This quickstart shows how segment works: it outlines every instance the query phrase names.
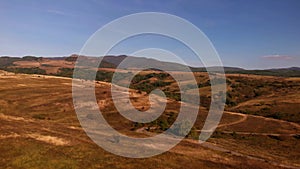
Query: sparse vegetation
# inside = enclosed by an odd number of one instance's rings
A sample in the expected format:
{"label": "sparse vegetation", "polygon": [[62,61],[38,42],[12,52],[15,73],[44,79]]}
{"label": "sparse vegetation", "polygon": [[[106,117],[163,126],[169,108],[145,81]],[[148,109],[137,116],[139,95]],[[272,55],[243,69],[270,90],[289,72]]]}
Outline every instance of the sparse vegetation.
{"label": "sparse vegetation", "polygon": [[[5,152],[4,159],[12,161],[2,165],[14,168],[24,165],[33,168],[42,164],[64,168],[70,166],[74,168],[98,168],[95,161],[113,159],[124,160],[113,155],[106,153],[91,142],[81,130],[77,129],[80,125],[72,108],[72,97],[70,79],[57,78],[35,75],[31,76],[15,74],[3,73],[0,107],[0,120],[4,121],[2,128],[8,128],[8,132],[0,133],[0,137],[16,137],[18,143],[12,142],[7,138],[1,140],[1,152]],[[227,75],[226,111],[242,113],[246,115],[225,113],[221,121],[220,126],[209,141],[217,145],[242,154],[258,157],[264,160],[277,161],[284,161],[284,164],[298,164],[299,153],[296,149],[299,141],[299,128],[289,121],[300,123],[299,102],[299,93],[300,85],[298,79],[288,78],[265,77],[246,75]],[[104,104],[101,111],[111,126],[123,134],[138,137],[146,137],[148,133],[158,134],[169,129],[176,119],[179,106],[177,101],[181,100],[181,94],[175,81],[170,75],[162,71],[154,70],[147,70],[136,75],[130,85],[131,89],[136,89],[136,95],[130,99],[139,110],[147,110],[147,105],[141,105],[148,102],[148,94],[153,90],[158,88],[165,92],[166,96],[171,98],[164,113],[157,119],[149,123],[139,123],[130,121],[119,114],[109,99],[111,91],[100,82],[96,82],[96,98]],[[206,118],[211,99],[223,94],[221,93],[210,96],[210,81],[206,73],[194,73],[198,83],[196,87],[188,83],[184,84],[184,93],[191,96],[182,101],[193,104],[193,94],[199,90],[201,103],[206,109],[202,108],[194,126],[188,122],[176,124],[172,133],[176,135],[183,135],[188,132],[186,139],[197,139]],[[29,155],[27,150],[17,152],[13,149],[8,150],[2,145],[11,146],[22,144],[30,146],[31,142],[35,146],[45,146],[55,151],[58,158],[43,158],[38,153],[51,155],[51,153],[38,150],[34,153]],[[68,140],[68,145],[59,147],[45,142],[35,140],[31,137],[20,134],[28,131]],[[196,146],[188,140],[178,146],[181,150],[174,150],[154,159],[162,161],[175,158],[179,152],[186,158],[188,153],[194,154],[188,159],[198,153],[188,149]],[[20,73],[47,74],[37,68],[22,68],[15,65],[11,62],[5,62],[6,68],[13,72]],[[99,69],[96,73],[96,80],[110,82],[114,72],[110,69]],[[60,67],[55,75],[66,77],[72,77],[74,69]],[[25,59],[41,62],[42,67],[53,68],[39,59],[29,57]],[[120,71],[120,77],[127,77],[133,74],[129,71]],[[109,140],[116,144],[123,141],[113,135]],[[22,117],[18,120],[5,120],[5,116]],[[85,79],[89,72],[83,69],[80,78]],[[119,85],[125,85],[121,78],[116,77]],[[36,162],[29,162],[30,156],[35,156]],[[226,158],[236,159],[238,157],[227,154]],[[111,163],[103,162],[104,166],[109,167]],[[293,153],[283,154],[287,149]],[[133,160],[132,163],[137,163],[136,166],[141,166],[138,162]],[[51,159],[61,160],[63,162],[51,161]],[[14,85],[9,85],[9,81],[13,81]],[[11,160],[10,156],[14,156],[16,160]],[[94,160],[91,155],[99,157]],[[43,127],[38,126],[42,121]],[[17,126],[24,126],[22,130]],[[185,131],[191,127],[192,131]],[[216,151],[209,150],[209,154]],[[168,166],[173,169],[177,166]],[[94,118],[87,115],[90,120]],[[138,130],[144,130],[140,134]],[[254,149],[262,152],[257,153]],[[224,154],[218,158],[222,159]],[[17,134],[9,134],[9,132]]]}
{"label": "sparse vegetation", "polygon": [[40,74],[45,75],[46,73],[46,71],[42,69],[41,69],[38,67],[34,67],[32,68],[6,68],[5,70],[16,73],[20,73],[31,74]]}

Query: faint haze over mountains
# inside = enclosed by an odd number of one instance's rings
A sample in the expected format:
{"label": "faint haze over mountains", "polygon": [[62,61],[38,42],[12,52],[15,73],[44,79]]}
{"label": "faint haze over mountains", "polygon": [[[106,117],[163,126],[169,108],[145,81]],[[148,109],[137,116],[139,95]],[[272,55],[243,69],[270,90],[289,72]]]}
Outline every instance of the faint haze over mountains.
{"label": "faint haze over mountains", "polygon": [[[162,61],[155,59],[151,58],[139,57],[123,55],[116,56],[110,55],[98,57],[94,57],[75,54],[69,56],[53,57],[37,57],[33,56],[15,57],[4,56],[0,57],[0,70],[6,70],[12,72],[26,73],[27,72],[45,74],[49,73],[53,75],[57,74],[57,75],[61,76],[61,72],[68,72],[63,74],[69,77],[69,73],[73,72],[73,69],[76,63],[76,61],[79,57],[86,62],[84,64],[92,63],[94,69],[94,65],[95,66],[101,69],[98,70],[112,70],[116,69],[128,71],[135,70],[145,70],[168,71],[178,71],[185,72],[189,71],[198,72],[206,72],[208,67],[210,71],[212,71],[216,73],[221,71],[226,73],[233,74],[248,74],[263,75],[283,77],[300,77],[300,67],[273,68],[271,69],[258,69],[252,70],[246,69],[239,67],[232,67],[226,66],[221,68],[220,66],[200,67],[191,66],[180,63]],[[95,64],[101,57],[101,61],[100,65]],[[92,67],[84,67],[89,69]]]}
{"label": "faint haze over mountains", "polygon": [[[184,1],[161,1],[157,0],[151,1],[136,1],[82,0],[74,1],[70,0],[62,1],[56,0],[50,1],[30,0],[24,1],[12,0],[10,1],[0,1],[0,18],[1,22],[0,33],[0,56],[24,56],[28,55],[49,57],[68,56],[73,53],[78,53],[86,41],[93,33],[106,24],[113,20],[126,15],[138,12],[161,12],[173,14],[183,18],[189,21],[201,29],[213,43],[217,50],[224,65],[227,66],[240,67],[250,69],[263,69],[289,67],[300,67],[300,15],[299,11],[300,7],[300,1],[296,0],[276,1],[272,0],[250,1],[227,0],[197,1],[190,0]],[[195,55],[180,43],[164,37],[154,36],[142,36],[128,39],[116,47],[108,54],[115,55],[129,55],[139,50],[146,48],[160,48],[174,52],[179,56],[185,59],[187,64],[198,67],[202,65]],[[159,57],[165,61],[176,62],[176,59]]]}

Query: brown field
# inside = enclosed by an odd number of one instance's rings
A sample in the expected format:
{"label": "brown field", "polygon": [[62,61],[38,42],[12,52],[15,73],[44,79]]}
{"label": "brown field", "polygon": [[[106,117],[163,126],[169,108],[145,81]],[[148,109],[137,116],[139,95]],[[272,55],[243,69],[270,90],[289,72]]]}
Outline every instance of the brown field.
{"label": "brown field", "polygon": [[[78,121],[73,108],[71,88],[71,79],[59,77],[40,75],[29,75],[1,72],[0,79],[0,159],[0,168],[171,168],[264,168],[300,168],[300,127],[298,119],[299,115],[299,79],[287,78],[264,77],[255,75],[226,75],[231,82],[228,88],[236,105],[228,106],[216,131],[207,143],[201,144],[189,137],[185,139],[170,151],[154,157],[143,159],[132,159],[117,156],[107,152],[98,146],[85,134]],[[108,122],[116,129],[125,134],[136,137],[145,137],[162,131],[154,131],[150,133],[121,116],[114,107],[110,95],[110,83],[96,82],[96,93],[99,106]],[[149,105],[148,96],[145,92],[140,93],[132,89],[131,102],[139,110],[147,109]],[[250,92],[251,88],[241,91],[245,82],[254,88],[262,83],[275,85],[260,87],[261,96],[243,97],[252,94],[242,92]],[[177,114],[179,107],[179,103],[170,98],[163,116],[168,118],[170,113]],[[203,105],[200,109],[197,121],[194,126],[196,131],[200,131],[208,111]],[[196,73],[197,80],[204,81],[209,78],[204,73]],[[280,119],[267,116],[280,110]],[[209,88],[199,88],[200,92],[209,95]],[[262,111],[263,107],[268,107],[268,111]],[[288,114],[291,116],[282,116],[281,114]]]}

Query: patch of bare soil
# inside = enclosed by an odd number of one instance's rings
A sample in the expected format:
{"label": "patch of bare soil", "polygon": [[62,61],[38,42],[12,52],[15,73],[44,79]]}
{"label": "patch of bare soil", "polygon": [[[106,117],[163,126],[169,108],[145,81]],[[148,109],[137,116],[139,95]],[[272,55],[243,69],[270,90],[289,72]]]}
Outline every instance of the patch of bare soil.
{"label": "patch of bare soil", "polygon": [[70,142],[62,138],[59,138],[54,136],[46,135],[42,135],[37,133],[33,133],[31,134],[27,134],[26,136],[33,139],[47,143],[52,144],[58,146],[62,146],[70,144],[68,143]]}

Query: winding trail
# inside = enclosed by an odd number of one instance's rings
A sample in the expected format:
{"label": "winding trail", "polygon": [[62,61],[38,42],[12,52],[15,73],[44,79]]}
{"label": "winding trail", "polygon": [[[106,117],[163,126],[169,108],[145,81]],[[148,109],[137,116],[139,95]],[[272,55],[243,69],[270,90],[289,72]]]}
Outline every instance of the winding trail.
{"label": "winding trail", "polygon": [[[274,119],[261,116],[249,115],[240,113],[232,112],[225,112],[223,113],[229,114],[242,116],[242,118],[236,121],[219,125],[218,124],[218,128],[222,128],[223,127],[234,125],[244,122],[249,118],[247,117],[254,117],[260,119],[262,119],[268,121],[272,121],[282,123],[287,123],[291,125],[300,130],[300,125],[296,123],[284,121],[285,120]],[[242,132],[236,131],[238,132],[232,131],[222,131],[223,133],[230,134],[234,134],[232,133],[243,135],[253,135],[270,136],[299,136],[300,134],[300,133],[288,133],[284,134],[274,133],[268,133],[250,132]],[[201,131],[200,129],[199,131]]]}
{"label": "winding trail", "polygon": [[[235,156],[243,157],[249,159],[264,162],[270,164],[270,165],[280,167],[292,169],[299,169],[300,167],[300,166],[295,166],[279,163],[275,161],[266,160],[266,159],[249,155],[244,154],[234,151],[224,148],[219,146],[214,143],[207,142],[199,143],[199,141],[197,140],[188,139],[184,139],[183,142],[189,142],[187,143],[197,144],[203,147],[216,151],[224,153],[231,154]],[[147,131],[146,130],[147,127],[143,127],[136,130],[135,131],[139,133],[147,134],[148,136],[152,136],[155,134]],[[176,153],[184,154],[184,152],[178,152]],[[172,151],[171,149],[170,151]]]}
{"label": "winding trail", "polygon": [[223,113],[234,115],[242,116],[242,118],[236,121],[230,123],[222,124],[218,125],[219,128],[222,127],[233,125],[240,123],[241,123],[247,120],[248,116],[244,114],[231,112],[225,112]]}
{"label": "winding trail", "polygon": [[300,136],[300,132],[298,135],[298,133],[290,134],[285,134],[269,133],[265,133],[249,132],[242,132],[226,131],[222,131],[222,133],[229,134],[235,134],[233,133],[240,135],[252,135],[267,136],[277,136],[275,137],[286,136],[291,137],[296,136]]}
{"label": "winding trail", "polygon": [[[18,126],[17,124],[21,122],[25,124],[24,126],[27,131],[28,126],[33,131],[29,131],[29,133],[23,133],[25,134],[18,133],[5,135],[1,135],[2,139],[18,137],[30,138],[51,144],[63,146],[66,145],[71,145],[75,138],[75,140],[82,142],[92,143],[92,141],[81,138],[79,135],[74,135],[73,131],[77,133],[77,131],[83,129],[78,128],[74,129],[70,128],[71,131],[67,130],[60,131],[60,129],[56,130],[58,126],[51,126],[56,124],[54,124],[47,122],[44,127],[40,127],[40,122],[39,120],[23,118],[24,117],[19,117],[2,114],[0,114],[0,120],[12,122]],[[234,156],[242,157],[253,160],[264,162],[274,166],[286,168],[295,169],[299,168],[299,166],[293,166],[276,162],[277,161],[270,161],[263,158],[253,156],[244,154],[224,148],[218,145],[209,142],[205,142],[200,145],[198,140],[184,139],[183,142],[187,142],[192,144],[196,144],[209,149],[220,152],[230,154]],[[136,130],[137,133],[142,133],[151,136],[155,134],[150,132],[146,131],[146,127],[143,127]],[[228,123],[226,124],[229,125],[236,124],[242,122],[246,119],[247,115],[240,115],[244,117],[234,122]],[[270,133],[257,133],[237,132],[237,134],[261,134],[270,135]],[[185,154],[184,149],[182,152],[175,152]],[[236,113],[228,112],[227,113],[234,114]],[[55,131],[53,128],[51,127],[55,127]],[[169,151],[175,151],[174,149]]]}
{"label": "winding trail", "polygon": [[[265,162],[273,166],[274,166],[293,169],[299,169],[300,167],[300,166],[295,166],[284,164],[274,161],[267,160],[263,158],[253,156],[244,154],[221,147],[220,146],[213,143],[207,142],[205,142],[200,144],[203,147],[213,150],[225,153],[228,153],[233,155],[250,159]],[[267,118],[266,117],[250,115],[233,112],[223,112],[227,114],[242,116],[240,117],[243,117],[235,121],[219,125],[218,128],[224,127],[237,124],[244,122],[248,119],[249,116],[253,116],[257,118],[261,118],[265,120],[267,120],[283,122],[289,123],[298,128],[300,128],[300,125],[296,124],[297,123],[288,122],[280,120]],[[289,137],[296,136],[300,136],[300,133],[288,134],[268,133],[245,132],[224,131],[222,131],[222,133],[231,134],[236,133],[234,134],[245,135],[249,135],[270,136],[291,136]],[[136,130],[134,130],[138,133],[142,133],[151,136],[155,135],[154,134],[154,133],[149,132],[145,129],[148,127],[143,127]],[[199,141],[197,140],[188,139],[184,139],[183,141],[195,144],[199,144]],[[203,130],[195,130],[200,132]]]}

